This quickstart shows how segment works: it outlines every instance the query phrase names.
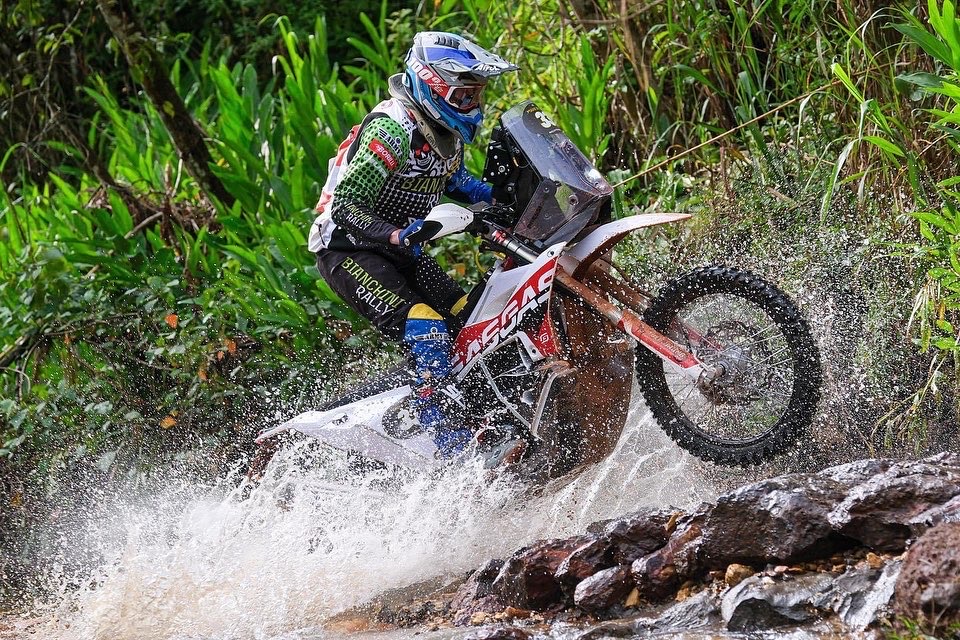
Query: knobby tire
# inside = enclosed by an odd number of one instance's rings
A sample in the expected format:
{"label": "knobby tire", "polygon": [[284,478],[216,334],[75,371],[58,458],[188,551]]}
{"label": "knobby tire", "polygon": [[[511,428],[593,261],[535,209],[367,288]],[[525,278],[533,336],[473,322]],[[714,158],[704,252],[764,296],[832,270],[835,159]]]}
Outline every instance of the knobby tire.
{"label": "knobby tire", "polygon": [[667,383],[664,361],[643,346],[638,346],[636,366],[639,384],[648,408],[663,430],[679,445],[699,458],[724,465],[745,466],[761,463],[783,453],[803,435],[812,422],[820,396],[821,370],[819,353],[807,323],[798,309],[781,290],[752,273],[725,266],[711,266],[699,268],[669,283],[651,303],[644,315],[645,321],[659,331],[666,332],[672,321],[687,305],[704,296],[716,294],[726,294],[745,299],[763,310],[781,332],[790,350],[793,373],[793,389],[785,410],[771,427],[757,435],[741,439],[715,436],[702,430],[693,423],[679,406]]}

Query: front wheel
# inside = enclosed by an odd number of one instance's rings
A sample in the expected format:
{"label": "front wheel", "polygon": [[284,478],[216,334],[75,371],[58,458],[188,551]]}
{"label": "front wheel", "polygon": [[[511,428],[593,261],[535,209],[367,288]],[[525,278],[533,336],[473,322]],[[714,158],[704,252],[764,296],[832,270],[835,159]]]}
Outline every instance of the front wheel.
{"label": "front wheel", "polygon": [[637,351],[638,380],[648,408],[665,432],[684,449],[703,459],[722,464],[743,466],[764,462],[782,453],[809,428],[819,399],[821,378],[819,354],[808,326],[796,307],[782,291],[751,273],[723,266],[702,267],[669,283],[651,303],[643,316],[646,322],[689,350],[698,360],[717,375],[712,379],[693,380],[642,346]]}

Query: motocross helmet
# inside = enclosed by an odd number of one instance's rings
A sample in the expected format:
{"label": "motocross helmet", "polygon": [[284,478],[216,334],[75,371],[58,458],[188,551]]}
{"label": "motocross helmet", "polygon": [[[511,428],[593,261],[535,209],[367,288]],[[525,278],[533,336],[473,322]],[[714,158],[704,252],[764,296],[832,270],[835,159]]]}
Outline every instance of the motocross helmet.
{"label": "motocross helmet", "polygon": [[489,78],[518,68],[463,37],[456,34],[443,32],[419,32],[414,38],[413,45],[407,55],[404,82],[413,100],[432,119],[450,131],[460,135],[466,144],[472,142],[483,118],[481,98],[483,90]]}

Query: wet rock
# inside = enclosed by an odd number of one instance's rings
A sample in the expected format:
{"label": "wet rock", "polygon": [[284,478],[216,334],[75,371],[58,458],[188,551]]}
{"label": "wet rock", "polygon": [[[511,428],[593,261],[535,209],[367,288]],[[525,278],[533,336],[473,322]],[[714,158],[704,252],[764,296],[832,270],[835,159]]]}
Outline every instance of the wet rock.
{"label": "wet rock", "polygon": [[724,594],[721,609],[729,631],[750,631],[808,622],[814,618],[836,615],[846,628],[862,631],[875,622],[890,600],[899,570],[899,562],[892,562],[880,570],[864,562],[838,576],[825,573],[809,573],[798,576],[784,573],[775,578],[761,574],[748,578]]}
{"label": "wet rock", "polygon": [[495,616],[496,619],[501,620],[506,620],[525,619],[529,618],[533,615],[532,611],[524,609],[519,609],[509,606]]}
{"label": "wet rock", "polygon": [[667,542],[664,547],[637,560],[631,566],[631,572],[641,597],[650,600],[659,600],[668,596],[685,580],[699,573],[703,568],[700,558],[700,548],[703,542],[702,533],[710,508],[705,506],[693,514],[680,520],[676,529]]}
{"label": "wet rock", "polygon": [[720,497],[704,523],[701,553],[703,563],[710,568],[721,568],[730,563],[751,564],[763,564],[771,562],[786,562],[831,554],[837,547],[828,516],[835,504],[844,498],[845,487],[833,479],[813,474],[792,474],[751,484]]}
{"label": "wet rock", "polygon": [[585,535],[593,537],[600,537],[607,525],[619,519],[616,518],[608,518],[593,522],[586,526]]}
{"label": "wet rock", "polygon": [[507,560],[492,584],[492,591],[501,598],[504,604],[525,609],[542,610],[562,602],[565,598],[560,583],[555,575],[559,567],[566,558],[582,545],[589,541],[587,537],[580,536],[568,539],[557,539],[542,541],[521,549]]}
{"label": "wet rock", "polygon": [[960,623],[960,523],[945,523],[930,529],[911,547],[904,557],[903,566],[895,586],[894,609],[901,616],[924,623],[933,630],[947,628],[950,624]]}
{"label": "wet rock", "polygon": [[602,570],[621,565],[626,565],[664,546],[668,539],[667,526],[675,516],[674,512],[649,508],[637,511],[622,517],[591,525],[588,531],[594,537],[572,553],[559,567],[556,576],[563,584],[574,585]]}
{"label": "wet rock", "polygon": [[407,605],[394,608],[384,606],[377,613],[373,620],[379,623],[389,624],[404,628],[420,625],[432,619],[444,616],[450,611],[443,600],[428,600],[426,601],[416,601]]}
{"label": "wet rock", "polygon": [[[708,587],[669,607],[656,616],[610,621],[591,627],[576,636],[577,640],[599,640],[605,638],[639,637],[679,630],[689,631],[715,627],[723,623],[730,631],[743,632],[799,625],[822,624],[820,620],[836,615],[847,629],[861,631],[876,621],[879,613],[884,612],[899,570],[899,562],[892,561],[879,571],[863,561],[840,576],[827,573],[781,574],[775,577],[759,574],[747,578],[720,596]],[[822,637],[816,632],[800,637]]]}
{"label": "wet rock", "polygon": [[613,563],[610,543],[605,538],[596,538],[579,547],[560,564],[555,575],[560,582],[564,584],[574,585],[602,570],[611,567]]}
{"label": "wet rock", "polygon": [[910,524],[916,517],[934,507],[945,504],[960,493],[960,466],[954,466],[955,459],[951,456],[940,456],[924,461],[908,461],[892,464],[885,470],[850,488],[848,494],[830,513],[830,522],[838,532],[876,550],[897,551],[904,549],[912,534]]}
{"label": "wet rock", "polygon": [[960,469],[960,453],[949,451],[945,451],[940,453],[929,456],[925,458],[921,461],[928,464],[933,464],[941,466],[948,466]]}
{"label": "wet rock", "polygon": [[609,638],[626,638],[666,636],[669,632],[681,630],[689,631],[714,627],[720,622],[719,598],[708,590],[704,590],[677,604],[671,606],[655,617],[640,617],[629,619],[610,620],[590,627],[576,636],[576,640],[605,640]]}
{"label": "wet rock", "polygon": [[449,602],[456,590],[463,585],[464,579],[450,581],[440,578],[436,578],[385,591],[371,601],[356,608],[344,611],[327,621],[327,625],[341,625],[345,628],[357,627],[358,620],[365,618],[373,623],[407,627],[423,624],[439,617],[445,617],[450,613]]}
{"label": "wet rock", "polygon": [[888,565],[880,567],[872,566],[868,561],[847,569],[819,592],[809,594],[809,608],[820,610],[824,615],[836,614],[845,627],[860,631],[864,629],[876,621],[880,611],[885,609],[893,593],[893,588],[899,569],[899,562],[892,562]]}
{"label": "wet rock", "polygon": [[[878,551],[903,549],[918,516],[947,517],[946,503],[960,493],[960,467],[953,466],[960,458],[951,454],[919,461],[897,462],[886,460],[868,460],[835,467],[816,474],[793,474],[754,483],[720,497],[715,506],[701,507],[697,513],[681,520],[677,529],[663,547],[633,563],[633,574],[641,596],[648,599],[663,599],[682,582],[711,569],[722,569],[731,563],[746,564],[788,563],[824,557],[860,542]],[[927,513],[937,504],[945,509],[934,514]]]}
{"label": "wet rock", "polygon": [[485,628],[474,631],[463,637],[463,640],[528,640],[532,637],[530,633],[522,629],[513,627],[495,627],[491,628]]}
{"label": "wet rock", "polygon": [[674,511],[647,509],[632,513],[627,516],[608,522],[602,532],[602,538],[609,542],[613,563],[617,565],[629,564],[664,546],[669,538],[667,528],[671,521],[675,519]]}
{"label": "wet rock", "polygon": [[635,622],[631,620],[612,620],[591,626],[575,636],[575,640],[606,640],[610,638],[633,638],[637,636],[637,631]]}
{"label": "wet rock", "polygon": [[866,562],[871,568],[878,569],[882,568],[884,565],[884,559],[880,556],[870,551],[866,556]]}
{"label": "wet rock", "polygon": [[470,615],[467,624],[474,626],[484,625],[492,622],[495,620],[494,616],[487,612],[481,611],[477,611]]}
{"label": "wet rock", "polygon": [[827,574],[810,574],[776,582],[768,578],[754,576],[745,580],[735,587],[731,588],[722,598],[721,609],[722,616],[728,630],[738,632],[757,631],[806,622],[813,618],[807,607],[812,594],[816,594],[826,589],[834,577]]}
{"label": "wet rock", "polygon": [[495,595],[489,595],[480,598],[459,609],[450,609],[453,613],[452,621],[455,626],[461,626],[481,624],[482,620],[478,622],[476,616],[480,615],[492,617],[496,613],[503,610],[504,605],[501,599]]}
{"label": "wet rock", "polygon": [[886,610],[894,591],[894,587],[901,568],[900,562],[895,561],[878,570],[868,564],[867,567],[854,569],[839,577],[821,600],[814,600],[813,605],[823,609],[828,608],[838,615],[845,626],[854,630],[861,631],[876,622],[881,612]]}
{"label": "wet rock", "polygon": [[844,486],[851,487],[861,483],[873,476],[887,471],[895,462],[889,459],[865,459],[827,468],[820,471],[817,475],[830,479]]}
{"label": "wet rock", "polygon": [[505,561],[501,559],[491,559],[472,573],[459,588],[450,604],[455,610],[472,601],[489,595],[493,593],[493,582],[501,570]]}
{"label": "wet rock", "polygon": [[492,614],[502,611],[506,606],[498,594],[494,592],[493,583],[503,566],[505,561],[499,559],[492,559],[473,572],[463,585],[457,590],[450,603],[450,610],[454,612],[454,624],[461,626],[469,623],[473,614],[479,612]]}
{"label": "wet rock", "polygon": [[910,527],[912,536],[916,539],[928,529],[939,524],[946,523],[960,523],[960,495],[953,498],[944,504],[935,506],[919,514],[911,519],[908,523]]}
{"label": "wet rock", "polygon": [[[918,461],[865,460],[807,474],[793,474],[754,483],[720,497],[715,505],[704,504],[685,516],[651,508],[589,526],[589,536],[539,542],[517,551],[493,577],[496,566],[471,578],[458,595],[457,605],[465,611],[501,611],[507,606],[544,611],[576,603],[584,610],[609,614],[624,606],[629,591],[631,605],[686,597],[696,603],[707,597],[693,591],[706,574],[730,587],[723,599],[723,619],[732,631],[792,624],[814,617],[837,618],[850,629],[865,629],[887,610],[900,565],[884,552],[896,552],[932,526],[960,522],[960,455],[944,454]],[[927,591],[926,600],[950,607],[954,594],[939,587]],[[753,575],[753,568],[768,565],[763,575]]]}
{"label": "wet rock", "polygon": [[623,565],[600,571],[579,583],[576,588],[574,595],[574,601],[577,606],[586,611],[595,612],[602,611],[621,604],[634,587],[629,566]]}
{"label": "wet rock", "polygon": [[671,606],[654,619],[641,619],[635,626],[636,631],[660,631],[676,629],[689,630],[714,626],[720,622],[720,601],[717,595],[713,594],[709,589],[705,589],[678,603]]}

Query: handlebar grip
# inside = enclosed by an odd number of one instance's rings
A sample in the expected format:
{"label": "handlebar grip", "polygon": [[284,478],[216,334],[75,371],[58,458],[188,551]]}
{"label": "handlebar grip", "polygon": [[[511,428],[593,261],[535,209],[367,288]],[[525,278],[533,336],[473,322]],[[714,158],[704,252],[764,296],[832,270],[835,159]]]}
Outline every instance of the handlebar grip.
{"label": "handlebar grip", "polygon": [[437,233],[442,229],[443,225],[435,221],[424,221],[420,228],[416,231],[404,237],[403,244],[408,247],[414,244],[420,244],[428,241],[434,238]]}

